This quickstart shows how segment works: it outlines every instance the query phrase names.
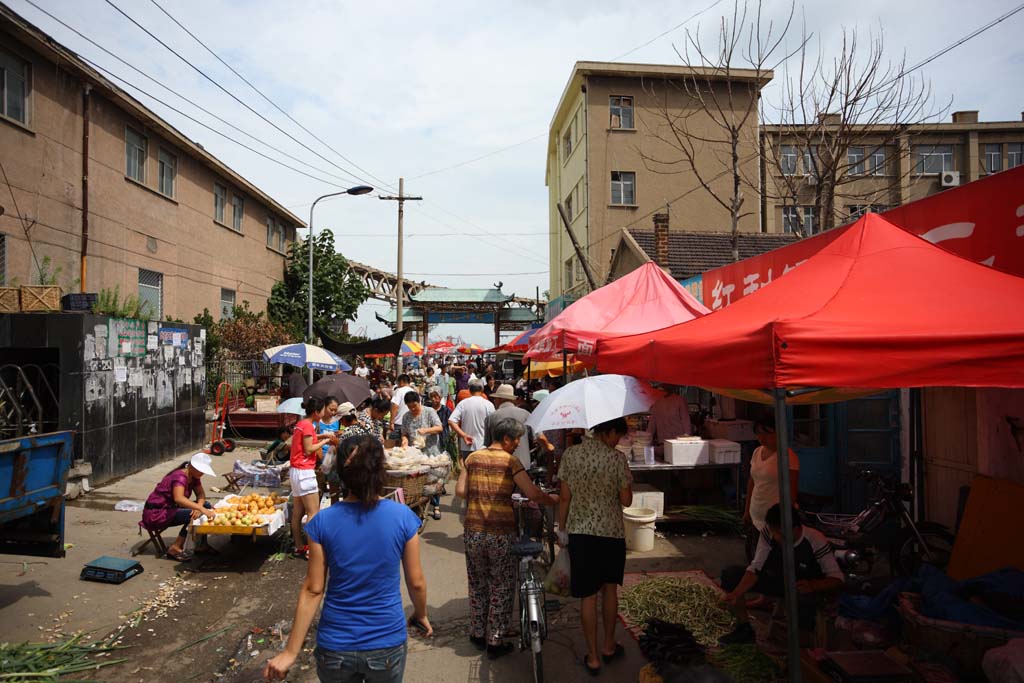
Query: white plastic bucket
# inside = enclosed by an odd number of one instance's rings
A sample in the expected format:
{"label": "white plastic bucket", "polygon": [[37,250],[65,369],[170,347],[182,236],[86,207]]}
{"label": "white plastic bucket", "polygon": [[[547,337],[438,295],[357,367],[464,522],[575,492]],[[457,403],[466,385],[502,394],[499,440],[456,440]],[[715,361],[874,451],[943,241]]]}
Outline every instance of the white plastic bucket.
{"label": "white plastic bucket", "polygon": [[650,508],[642,507],[631,507],[623,510],[625,530],[625,537],[627,550],[645,552],[653,550],[654,544],[655,521],[657,517],[656,511]]}

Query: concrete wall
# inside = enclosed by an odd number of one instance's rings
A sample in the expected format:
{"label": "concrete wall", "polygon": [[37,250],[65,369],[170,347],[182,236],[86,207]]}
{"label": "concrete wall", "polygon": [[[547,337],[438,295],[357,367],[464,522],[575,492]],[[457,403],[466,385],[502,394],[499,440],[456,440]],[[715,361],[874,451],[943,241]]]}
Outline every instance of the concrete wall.
{"label": "concrete wall", "polygon": [[[243,192],[198,157],[163,140],[158,128],[130,118],[116,102],[93,89],[90,97],[89,158],[89,230],[87,291],[119,287],[122,296],[138,293],[139,268],[163,273],[163,315],[189,320],[206,307],[218,317],[222,288],[236,291],[236,303],[248,300],[257,311],[264,308],[273,283],[282,277],[285,255],[267,246],[266,218],[277,213],[256,199],[246,195],[241,232],[231,229],[231,194]],[[0,117],[0,156],[11,185],[0,184],[0,201],[6,212],[0,219],[0,231],[6,235],[6,281],[33,284],[38,276],[26,237],[26,225],[38,261],[47,256],[63,270],[57,282],[67,291],[79,291],[82,222],[83,82],[0,31],[0,46],[33,64],[30,116],[27,126]],[[125,129],[129,124],[149,138],[145,182],[140,184],[125,176]],[[157,191],[157,155],[161,146],[177,157],[176,191],[170,198]],[[228,187],[225,225],[214,221],[213,183]],[[287,221],[285,214],[277,214],[278,221]],[[287,234],[294,239],[294,225]]]}
{"label": "concrete wall", "polygon": [[[585,284],[581,269],[575,265],[576,253],[556,207],[559,202],[564,204],[569,196],[573,197],[572,213],[569,217],[577,238],[583,246],[588,242],[588,190],[586,181],[589,138],[586,114],[586,98],[583,92],[577,89],[564,108],[564,114],[557,125],[558,132],[556,149],[548,157],[549,218],[550,232],[550,290],[552,298],[560,294],[580,290]],[[565,263],[570,257],[574,259],[573,276],[567,280],[565,276]],[[573,139],[572,152],[566,156],[564,138],[568,133]]]}

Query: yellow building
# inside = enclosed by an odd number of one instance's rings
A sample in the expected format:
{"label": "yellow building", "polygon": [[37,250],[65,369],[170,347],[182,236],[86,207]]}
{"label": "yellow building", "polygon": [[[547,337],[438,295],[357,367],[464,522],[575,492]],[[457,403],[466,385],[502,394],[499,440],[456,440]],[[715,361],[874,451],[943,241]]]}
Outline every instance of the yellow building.
{"label": "yellow building", "polygon": [[[556,208],[561,202],[600,285],[609,275],[612,252],[623,229],[649,223],[653,214],[671,206],[673,230],[727,232],[731,215],[700,184],[672,144],[666,114],[700,136],[720,141],[723,133],[687,90],[696,81],[724,94],[727,83],[706,71],[690,67],[577,61],[550,123],[547,153],[546,182],[549,192],[550,257],[549,316],[557,314],[567,303],[588,291],[583,271]],[[703,174],[720,196],[729,196],[732,177],[717,146],[708,144],[697,160]],[[772,76],[745,70],[732,70],[734,113],[742,113]],[[743,173],[757,188],[757,115],[745,122],[740,151]],[[760,228],[755,192],[749,189],[748,215],[740,221],[740,231],[757,232]]]}

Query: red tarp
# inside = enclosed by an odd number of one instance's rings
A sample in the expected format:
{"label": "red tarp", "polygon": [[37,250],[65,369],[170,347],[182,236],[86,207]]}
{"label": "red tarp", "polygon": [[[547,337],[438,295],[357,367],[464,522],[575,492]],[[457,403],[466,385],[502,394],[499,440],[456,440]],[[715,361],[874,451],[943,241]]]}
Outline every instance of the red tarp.
{"label": "red tarp", "polygon": [[[887,220],[956,254],[1019,276],[1024,275],[1024,167],[1019,166],[881,213]],[[836,231],[828,231],[779,249],[706,272],[702,276],[703,299],[712,310],[718,310],[752,293],[790,270],[821,249],[837,236]]]}
{"label": "red tarp", "polygon": [[1024,387],[1024,320],[1019,307],[1024,298],[1024,280],[957,256],[899,228],[877,214],[869,214],[848,227],[838,229],[833,241],[783,278],[724,309],[697,320],[658,331],[601,341],[597,354],[598,370],[681,384],[735,388],[814,387],[885,388],[927,386]]}
{"label": "red tarp", "polygon": [[548,360],[561,358],[563,350],[582,357],[592,354],[598,341],[605,338],[658,329],[692,320],[709,312],[698,300],[654,263],[647,263],[627,275],[579,299],[539,330],[532,338],[525,359]]}

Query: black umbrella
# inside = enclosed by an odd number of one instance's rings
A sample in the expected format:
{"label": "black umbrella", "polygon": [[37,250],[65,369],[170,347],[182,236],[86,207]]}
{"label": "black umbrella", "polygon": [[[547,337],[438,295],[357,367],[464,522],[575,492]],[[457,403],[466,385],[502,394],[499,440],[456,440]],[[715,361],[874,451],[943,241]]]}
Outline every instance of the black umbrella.
{"label": "black umbrella", "polygon": [[356,406],[373,395],[368,382],[364,379],[354,375],[340,373],[326,376],[306,388],[303,392],[302,396],[304,400],[310,397],[316,397],[324,399],[333,398],[340,403],[349,402]]}

